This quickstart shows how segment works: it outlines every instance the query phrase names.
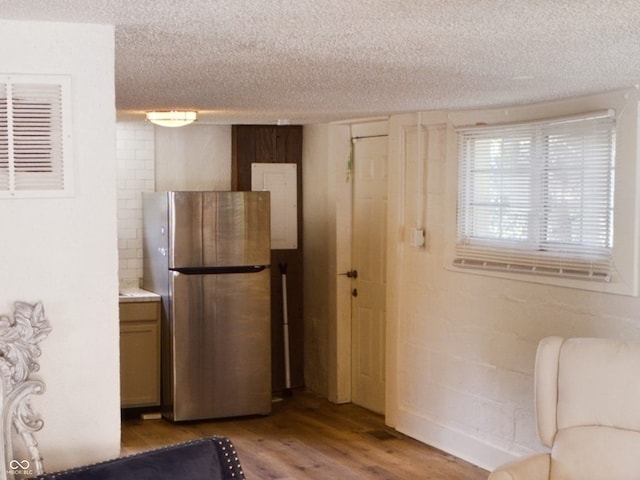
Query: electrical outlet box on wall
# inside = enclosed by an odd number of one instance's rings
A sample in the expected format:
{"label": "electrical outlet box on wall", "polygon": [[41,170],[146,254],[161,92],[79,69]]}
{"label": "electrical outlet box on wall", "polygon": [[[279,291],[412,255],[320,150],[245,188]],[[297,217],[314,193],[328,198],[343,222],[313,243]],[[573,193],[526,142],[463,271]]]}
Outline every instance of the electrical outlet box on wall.
{"label": "electrical outlet box on wall", "polygon": [[425,246],[425,233],[424,229],[420,228],[412,228],[410,235],[410,244],[412,247],[419,248]]}

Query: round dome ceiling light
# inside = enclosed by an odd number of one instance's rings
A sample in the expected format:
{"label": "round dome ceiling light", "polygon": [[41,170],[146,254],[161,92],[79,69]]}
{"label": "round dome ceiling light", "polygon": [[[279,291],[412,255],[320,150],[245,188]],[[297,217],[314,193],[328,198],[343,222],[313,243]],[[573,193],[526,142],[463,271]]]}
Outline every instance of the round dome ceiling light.
{"label": "round dome ceiling light", "polygon": [[188,125],[197,120],[197,111],[151,111],[146,113],[146,120],[156,125],[167,127],[180,127]]}

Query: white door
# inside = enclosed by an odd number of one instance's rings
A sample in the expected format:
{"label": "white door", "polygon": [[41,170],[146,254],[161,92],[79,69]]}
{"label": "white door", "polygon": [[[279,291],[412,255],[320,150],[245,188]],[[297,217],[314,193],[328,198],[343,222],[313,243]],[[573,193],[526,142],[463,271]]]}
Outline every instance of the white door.
{"label": "white door", "polygon": [[357,273],[357,277],[352,279],[352,402],[375,412],[383,414],[385,409],[385,342],[386,316],[385,296],[386,260],[387,164],[387,136],[358,139],[354,144],[353,221],[352,267]]}

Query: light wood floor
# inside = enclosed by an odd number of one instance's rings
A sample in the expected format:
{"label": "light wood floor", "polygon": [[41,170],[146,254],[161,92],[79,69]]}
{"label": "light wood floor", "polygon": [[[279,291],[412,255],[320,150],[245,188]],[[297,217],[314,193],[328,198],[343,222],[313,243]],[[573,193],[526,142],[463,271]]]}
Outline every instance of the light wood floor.
{"label": "light wood floor", "polygon": [[234,444],[248,480],[267,479],[287,480],[291,479],[344,480],[380,479],[391,480],[429,479],[434,480],[486,480],[488,472],[398,433],[384,425],[382,417],[351,404],[335,405],[310,393],[295,391],[293,395],[273,403],[273,412],[270,416],[173,424],[164,420],[124,420],[122,426],[122,454],[124,455],[207,435],[221,435],[229,437]]}

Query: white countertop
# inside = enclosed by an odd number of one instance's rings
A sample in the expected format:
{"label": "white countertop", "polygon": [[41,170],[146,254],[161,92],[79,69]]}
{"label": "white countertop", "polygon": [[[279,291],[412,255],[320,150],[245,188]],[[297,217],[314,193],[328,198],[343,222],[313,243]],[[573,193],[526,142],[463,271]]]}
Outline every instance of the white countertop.
{"label": "white countertop", "polygon": [[119,291],[119,303],[149,302],[158,302],[161,300],[161,296],[158,294],[138,288],[126,288]]}

